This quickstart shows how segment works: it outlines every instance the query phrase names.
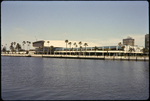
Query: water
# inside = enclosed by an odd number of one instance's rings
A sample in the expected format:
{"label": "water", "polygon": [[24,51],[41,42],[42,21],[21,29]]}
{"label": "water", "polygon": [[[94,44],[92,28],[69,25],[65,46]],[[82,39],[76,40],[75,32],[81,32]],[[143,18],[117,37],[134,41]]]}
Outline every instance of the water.
{"label": "water", "polygon": [[2,55],[1,60],[1,98],[4,100],[144,100],[149,98],[149,62],[137,61],[124,61],[102,60],[96,60],[74,59],[68,59],[46,58],[22,57],[3,57]]}

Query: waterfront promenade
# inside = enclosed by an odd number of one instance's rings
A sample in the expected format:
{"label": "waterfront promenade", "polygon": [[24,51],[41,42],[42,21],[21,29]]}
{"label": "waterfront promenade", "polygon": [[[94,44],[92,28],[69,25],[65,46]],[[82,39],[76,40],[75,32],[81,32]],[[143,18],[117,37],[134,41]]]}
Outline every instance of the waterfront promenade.
{"label": "waterfront promenade", "polygon": [[53,55],[47,54],[49,55],[45,54],[41,55],[43,54],[17,54],[13,53],[15,54],[1,54],[1,56],[6,56],[21,57],[35,57],[50,58],[61,58],[76,59],[89,59],[104,60],[120,60],[123,61],[121,60],[132,61],[149,61],[149,57],[147,56],[91,56],[77,55]]}

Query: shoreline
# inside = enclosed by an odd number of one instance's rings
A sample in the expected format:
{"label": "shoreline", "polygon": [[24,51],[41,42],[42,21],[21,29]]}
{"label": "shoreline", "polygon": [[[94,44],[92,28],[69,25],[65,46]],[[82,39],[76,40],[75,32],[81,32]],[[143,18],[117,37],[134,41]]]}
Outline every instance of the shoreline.
{"label": "shoreline", "polygon": [[49,58],[59,58],[74,59],[90,59],[94,60],[92,59],[97,60],[112,60],[127,61],[149,61],[149,57],[144,57],[136,56],[138,57],[133,56],[127,57],[129,56],[85,56],[81,55],[83,56],[71,55],[45,55],[47,54],[42,55],[36,54],[38,55],[32,54],[1,54],[1,56],[16,57],[34,57]]}

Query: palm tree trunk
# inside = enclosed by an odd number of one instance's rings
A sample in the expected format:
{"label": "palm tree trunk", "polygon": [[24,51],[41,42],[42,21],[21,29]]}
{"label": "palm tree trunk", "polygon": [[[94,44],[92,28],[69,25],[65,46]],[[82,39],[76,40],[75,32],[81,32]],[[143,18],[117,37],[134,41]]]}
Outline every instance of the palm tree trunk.
{"label": "palm tree trunk", "polygon": [[66,56],[67,54],[67,42],[66,44]]}

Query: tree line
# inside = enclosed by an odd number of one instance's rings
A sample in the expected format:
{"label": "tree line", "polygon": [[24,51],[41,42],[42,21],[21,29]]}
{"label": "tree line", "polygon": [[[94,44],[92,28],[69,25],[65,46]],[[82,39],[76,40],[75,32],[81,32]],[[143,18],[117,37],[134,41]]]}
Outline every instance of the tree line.
{"label": "tree line", "polygon": [[11,50],[12,53],[18,51],[18,52],[23,51],[25,51],[25,44],[27,44],[27,50],[31,49],[30,48],[30,46],[31,42],[29,41],[23,41],[22,44],[22,48],[20,44],[15,42],[11,42],[9,47],[10,51],[6,49],[7,44],[3,45],[0,46],[2,46],[2,50],[0,51],[5,52],[10,52]]}

